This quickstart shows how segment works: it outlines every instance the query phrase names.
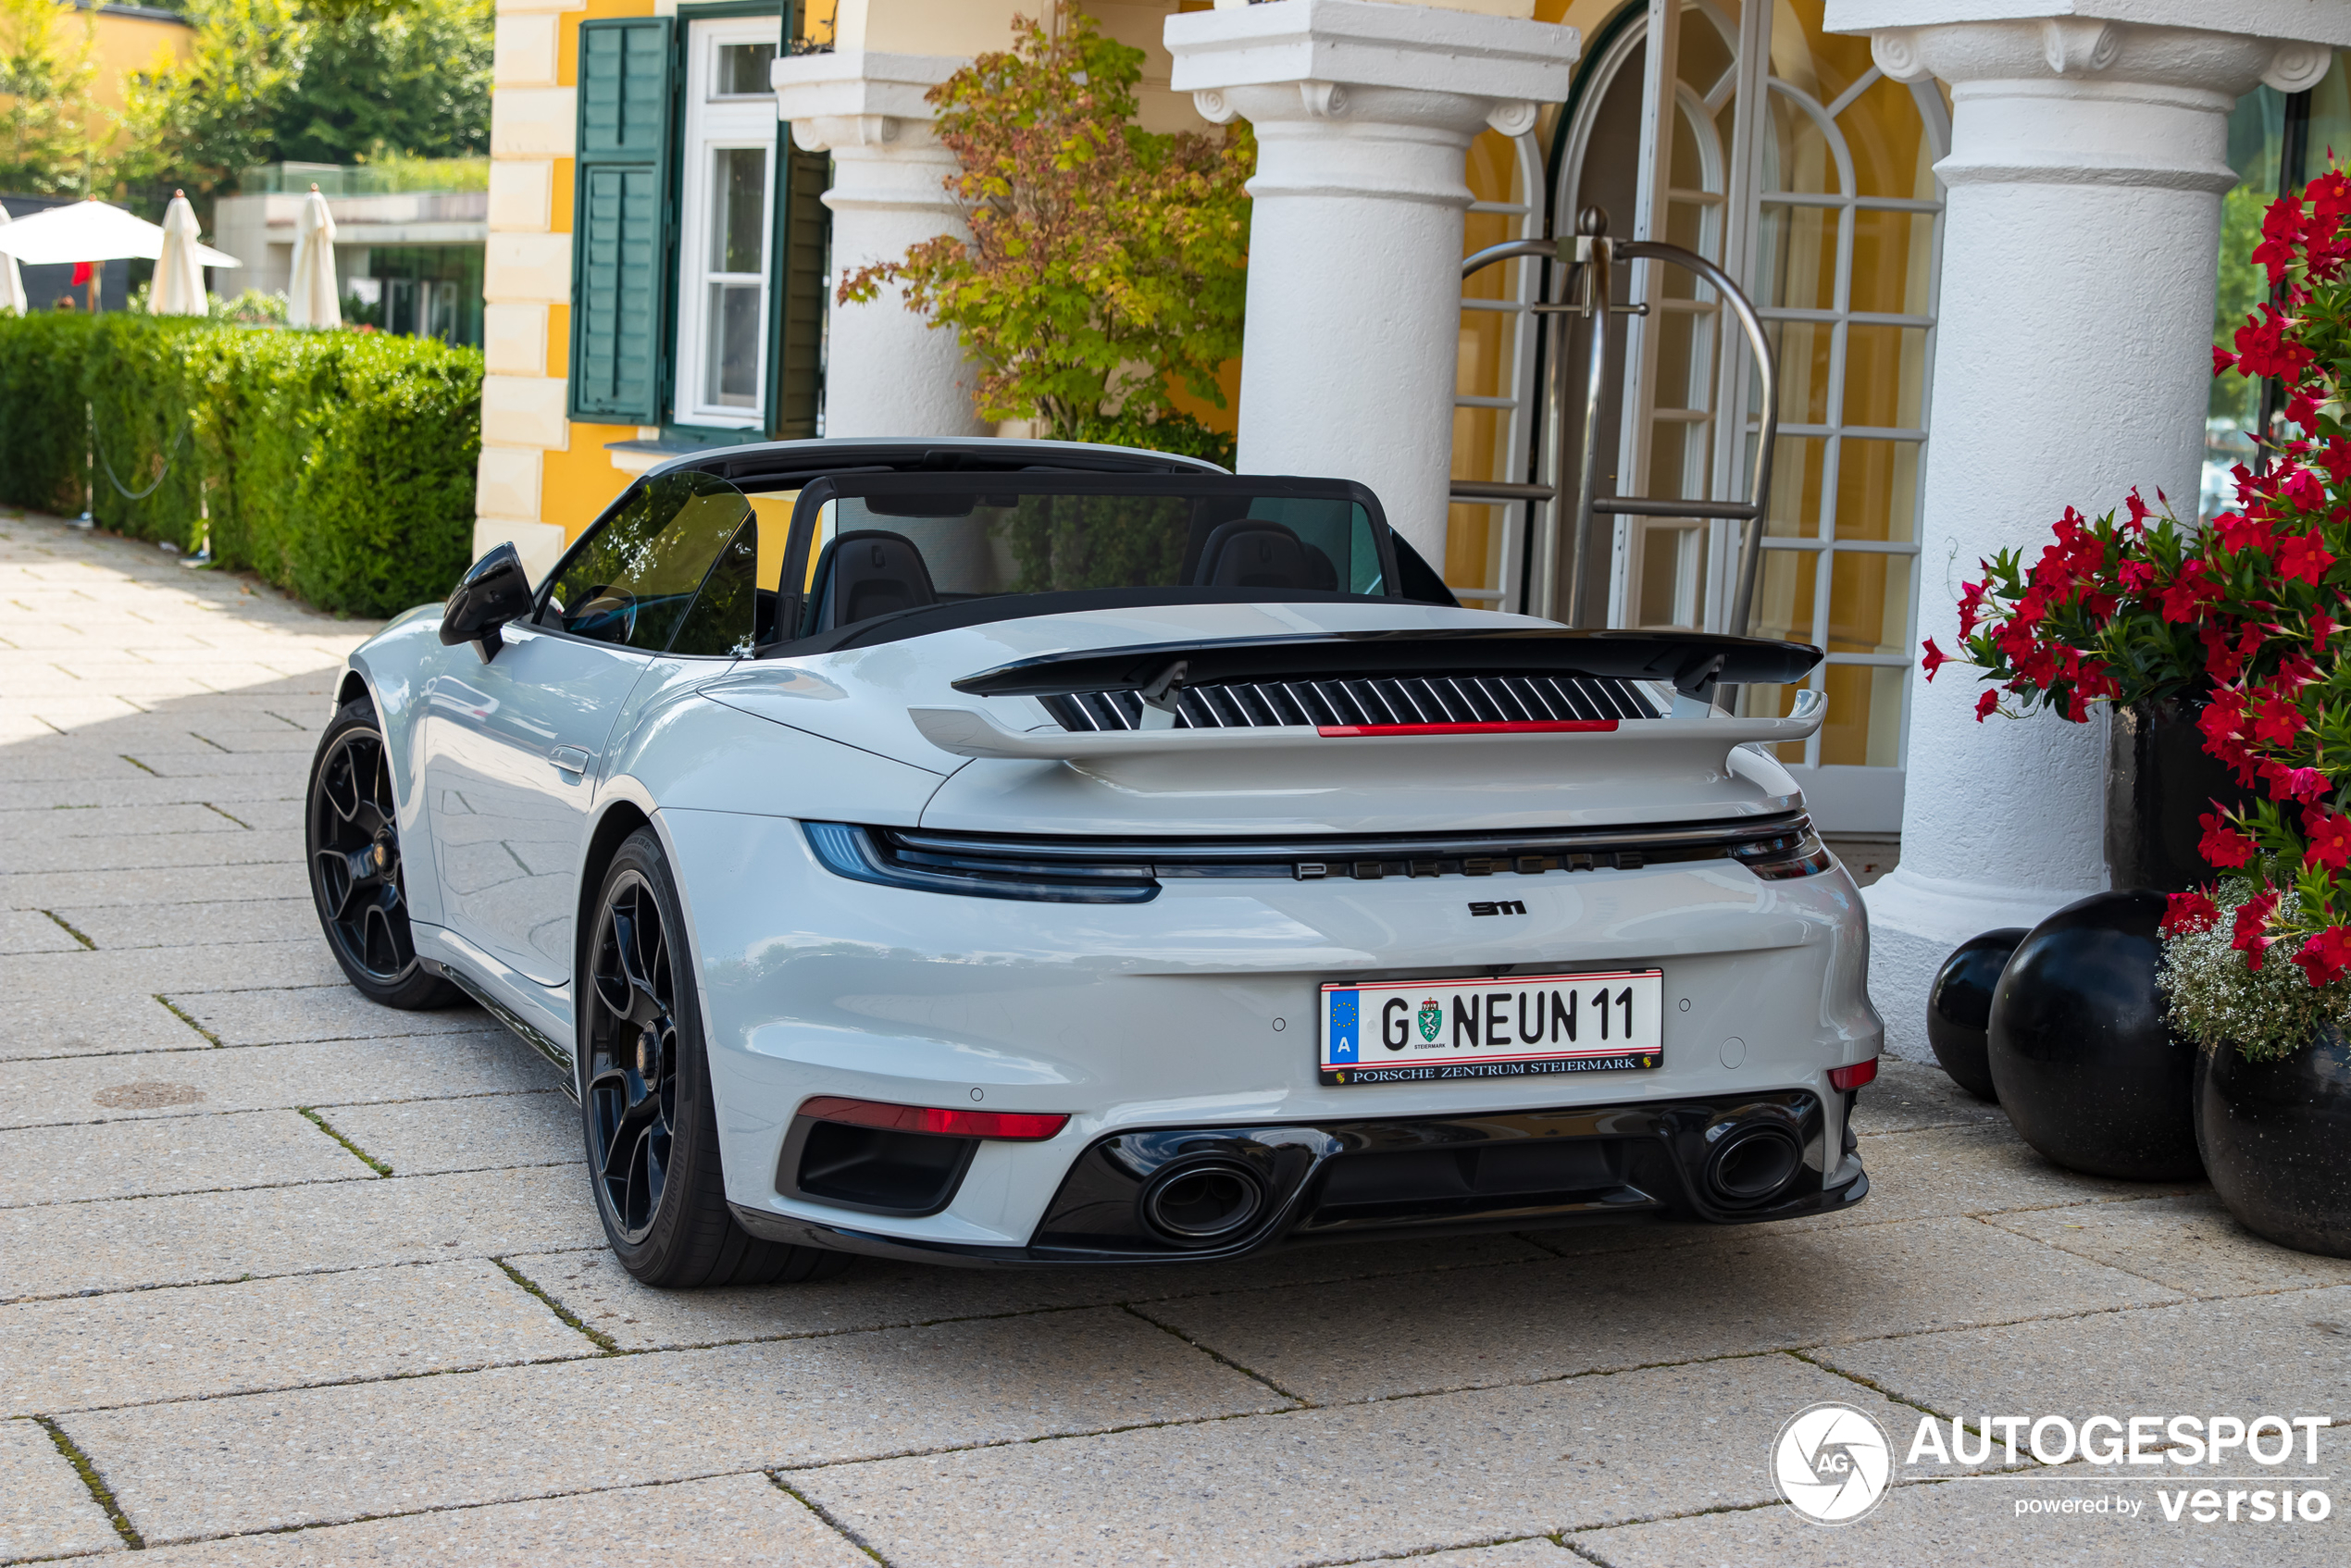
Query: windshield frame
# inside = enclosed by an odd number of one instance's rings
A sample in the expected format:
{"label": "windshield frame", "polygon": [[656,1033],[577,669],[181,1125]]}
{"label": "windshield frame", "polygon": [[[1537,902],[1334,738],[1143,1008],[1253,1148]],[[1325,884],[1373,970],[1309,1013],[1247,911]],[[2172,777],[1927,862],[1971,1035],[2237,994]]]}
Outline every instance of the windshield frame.
{"label": "windshield frame", "polygon": [[[1375,493],[1360,482],[1334,479],[1200,473],[1106,473],[1038,467],[1006,472],[865,470],[838,475],[852,493],[865,492],[864,480],[887,479],[889,491],[912,494],[952,494],[993,488],[1052,494],[1090,495],[1283,497],[1347,502],[1364,509],[1380,565],[1381,593],[1258,589],[1205,589],[1186,585],[1000,594],[900,611],[801,637],[783,638],[760,645],[754,656],[793,656],[902,639],[962,626],[1094,609],[1193,604],[1329,602],[1391,604],[1403,598],[1393,533]],[[775,628],[797,627],[807,599],[804,589],[785,590],[784,585],[807,582],[821,508],[843,492],[833,473],[809,478],[795,503],[776,591]]]}

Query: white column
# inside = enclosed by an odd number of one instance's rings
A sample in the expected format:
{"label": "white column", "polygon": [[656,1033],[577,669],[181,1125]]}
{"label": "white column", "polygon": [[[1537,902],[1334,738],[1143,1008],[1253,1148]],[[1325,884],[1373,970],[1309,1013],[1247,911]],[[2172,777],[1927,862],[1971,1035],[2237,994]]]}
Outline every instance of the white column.
{"label": "white column", "polygon": [[[925,93],[969,62],[960,56],[845,51],[778,58],[771,68],[781,118],[790,122],[793,141],[803,149],[833,153],[833,183],[823,199],[833,214],[833,281],[864,265],[902,258],[912,245],[943,234],[968,240],[968,230],[946,185],[959,171],[956,159],[934,136]],[[932,330],[929,317],[908,310],[894,285],[868,303],[831,305],[825,404],[827,437],[966,436],[990,431],[973,412],[974,375],[953,330]]]}
{"label": "white column", "polygon": [[[2262,80],[2289,92],[2313,84],[2330,63],[2326,49],[2248,33],[2141,24],[2133,16],[2223,27],[2270,22],[2287,36],[2314,23],[2343,28],[2345,9],[2269,0],[2083,0],[2104,16],[2016,17],[2013,0],[1829,0],[1828,28],[1871,33],[1874,62],[1897,82],[1941,78],[1953,92],[1952,152],[1935,168],[1948,193],[1922,536],[1921,634],[1954,647],[1959,584],[2000,547],[2040,548],[2066,504],[2102,513],[2136,486],[2151,500],[2159,487],[2192,518],[2198,493],[2221,195],[2236,180],[2226,160],[2226,118],[2236,98]],[[1896,1053],[1925,1058],[1925,997],[1934,970],[1955,944],[1988,927],[2026,925],[2108,884],[2103,851],[2104,716],[2077,726],[2053,716],[1975,721],[1979,685],[1955,666],[1929,686],[1914,671],[1900,866],[1865,894],[1872,923],[1872,990]]]}
{"label": "white column", "polygon": [[1169,17],[1163,36],[1175,60],[1172,81],[1213,122],[1250,119],[1258,136],[1239,415],[1238,465],[1244,471],[1353,478],[1375,491],[1396,529],[1442,569],[1461,297],[1466,147],[1487,124],[1515,135],[1532,127],[1538,104],[1565,98],[1579,44],[1575,29],[1533,21],[1366,0],[1283,0]]}

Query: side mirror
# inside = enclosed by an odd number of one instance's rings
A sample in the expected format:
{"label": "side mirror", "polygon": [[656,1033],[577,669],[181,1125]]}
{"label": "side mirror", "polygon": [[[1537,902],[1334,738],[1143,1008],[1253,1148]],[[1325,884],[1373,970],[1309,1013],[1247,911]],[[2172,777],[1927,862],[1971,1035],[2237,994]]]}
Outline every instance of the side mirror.
{"label": "side mirror", "polygon": [[445,645],[473,642],[485,663],[492,659],[503,644],[499,628],[510,621],[528,616],[532,608],[531,585],[512,542],[499,544],[467,570],[445,603],[439,640]]}

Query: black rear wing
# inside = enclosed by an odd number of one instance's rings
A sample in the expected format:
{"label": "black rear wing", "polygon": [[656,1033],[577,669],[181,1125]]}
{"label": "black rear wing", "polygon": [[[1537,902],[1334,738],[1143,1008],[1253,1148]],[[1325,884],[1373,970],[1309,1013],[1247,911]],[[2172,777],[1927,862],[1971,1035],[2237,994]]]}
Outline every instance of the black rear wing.
{"label": "black rear wing", "polygon": [[1162,701],[1177,689],[1293,679],[1490,675],[1568,675],[1668,683],[1684,697],[1710,701],[1717,684],[1787,684],[1800,680],[1822,660],[1822,651],[1808,644],[1702,633],[1530,628],[1382,630],[1215,640],[1069,652],[1017,661],[955,680],[954,690],[974,696],[1052,696],[1081,692],[1135,691]]}

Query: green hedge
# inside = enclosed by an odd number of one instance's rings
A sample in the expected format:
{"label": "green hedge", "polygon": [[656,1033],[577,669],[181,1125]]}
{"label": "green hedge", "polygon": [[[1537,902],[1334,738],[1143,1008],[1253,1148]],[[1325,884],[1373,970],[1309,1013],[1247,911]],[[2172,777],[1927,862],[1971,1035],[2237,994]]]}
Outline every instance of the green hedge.
{"label": "green hedge", "polygon": [[[0,498],[47,510],[77,510],[83,472],[81,407],[88,405],[96,454],[94,513],[105,528],[193,548],[208,526],[216,560],[255,572],[322,609],[380,616],[443,595],[470,560],[482,362],[479,352],[424,340],[359,333],[273,330],[126,314],[92,318],[61,314],[0,318]],[[39,411],[35,424],[14,417],[26,408]]]}

